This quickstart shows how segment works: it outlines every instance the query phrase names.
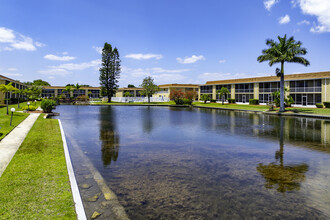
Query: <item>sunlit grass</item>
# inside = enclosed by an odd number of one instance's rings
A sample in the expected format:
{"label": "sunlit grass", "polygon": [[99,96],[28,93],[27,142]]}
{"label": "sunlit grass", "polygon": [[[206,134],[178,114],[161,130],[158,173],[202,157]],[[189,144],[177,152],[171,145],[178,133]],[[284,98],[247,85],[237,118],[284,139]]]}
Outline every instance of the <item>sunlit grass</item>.
{"label": "sunlit grass", "polygon": [[43,119],[42,114],[37,120],[0,179],[0,219],[76,219],[76,215],[74,209],[74,203],[72,197],[66,166],[62,141],[58,121],[54,119]]}

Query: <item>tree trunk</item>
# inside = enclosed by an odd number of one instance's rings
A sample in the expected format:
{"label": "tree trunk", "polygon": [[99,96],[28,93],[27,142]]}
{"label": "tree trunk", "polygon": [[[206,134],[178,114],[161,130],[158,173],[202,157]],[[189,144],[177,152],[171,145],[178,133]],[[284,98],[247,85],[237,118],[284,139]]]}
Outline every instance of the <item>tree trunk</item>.
{"label": "tree trunk", "polygon": [[5,93],[6,104],[7,110],[7,116],[9,114],[8,107],[8,93],[9,92]]}
{"label": "tree trunk", "polygon": [[224,105],[224,95],[222,95],[222,105]]}
{"label": "tree trunk", "polygon": [[108,103],[111,103],[111,97],[110,90],[107,90],[108,99]]}
{"label": "tree trunk", "polygon": [[150,103],[150,96],[148,94],[148,103]]}
{"label": "tree trunk", "polygon": [[282,62],[281,65],[281,69],[280,84],[280,110],[278,111],[283,112],[285,111],[284,100],[284,62]]}

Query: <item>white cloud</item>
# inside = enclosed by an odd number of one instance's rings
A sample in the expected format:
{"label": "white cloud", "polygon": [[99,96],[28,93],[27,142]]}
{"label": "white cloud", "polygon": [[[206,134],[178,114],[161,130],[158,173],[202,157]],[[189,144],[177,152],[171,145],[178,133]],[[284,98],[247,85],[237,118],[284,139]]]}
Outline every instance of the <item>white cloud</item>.
{"label": "white cloud", "polygon": [[17,69],[15,68],[8,68],[8,71],[13,72],[17,71]]}
{"label": "white cloud", "polygon": [[139,53],[135,54],[128,54],[124,57],[127,58],[128,58],[140,60],[154,59],[158,60],[163,58],[164,57],[160,54],[150,54],[152,53],[146,54]]}
{"label": "white cloud", "polygon": [[0,51],[2,50],[9,51],[18,50],[35,51],[36,47],[40,47],[45,46],[45,45],[39,42],[34,42],[32,38],[28,37],[16,32],[15,31],[4,27],[0,27],[0,42],[5,46],[1,46],[1,43],[0,46]]}
{"label": "white cloud", "polygon": [[265,7],[269,12],[273,6],[280,1],[278,0],[266,0],[263,2]]}
{"label": "white cloud", "polygon": [[220,65],[221,64],[226,62],[226,60],[224,59],[220,60],[219,61]]}
{"label": "white cloud", "polygon": [[46,75],[59,75],[63,76],[68,75],[72,73],[72,71],[81,70],[79,71],[84,70],[90,68],[94,68],[92,69],[97,70],[100,68],[101,64],[101,60],[100,59],[94,60],[93,60],[89,62],[79,63],[69,63],[63,64],[56,66],[49,66],[48,69],[44,70],[40,70],[39,73]]}
{"label": "white cloud", "polygon": [[290,22],[290,16],[289,15],[285,15],[285,16],[279,18],[279,24],[286,24]]}
{"label": "white cloud", "polygon": [[317,17],[318,23],[318,24],[313,25],[315,26],[310,29],[311,32],[323,33],[321,32],[330,32],[330,1],[328,0],[296,0],[295,4],[298,4],[304,14],[312,15]]}
{"label": "white cloud", "polygon": [[303,20],[297,23],[299,25],[310,25],[310,22],[306,20]]}
{"label": "white cloud", "polygon": [[19,73],[5,72],[4,73],[0,73],[0,75],[3,75],[9,77],[16,77],[23,76],[23,74]]}
{"label": "white cloud", "polygon": [[102,49],[104,48],[100,47],[94,46],[91,48],[95,49],[97,53],[102,54]]}
{"label": "white cloud", "polygon": [[189,64],[197,62],[199,60],[205,60],[205,57],[202,55],[199,56],[193,55],[191,57],[179,58],[181,57],[176,58],[177,61],[182,64]]}
{"label": "white cloud", "polygon": [[246,73],[227,73],[217,72],[209,73],[211,72],[207,72],[199,75],[198,78],[202,80],[205,83],[207,81],[225,80],[230,79],[236,79],[247,78],[265,76],[269,76],[269,74],[265,73],[250,74]]}
{"label": "white cloud", "polygon": [[182,73],[189,71],[189,69],[164,69],[160,67],[148,68],[135,68],[137,69],[130,68],[123,66],[120,81],[121,86],[125,86],[128,84],[133,84],[137,86],[141,84],[144,77],[150,76],[155,79],[155,83],[159,84],[172,83],[187,83],[187,81],[190,78],[186,76]]}
{"label": "white cloud", "polygon": [[57,56],[52,54],[48,54],[44,56],[44,58],[49,60],[64,61],[68,61],[76,59],[76,57],[68,56],[64,56],[60,57],[62,56]]}

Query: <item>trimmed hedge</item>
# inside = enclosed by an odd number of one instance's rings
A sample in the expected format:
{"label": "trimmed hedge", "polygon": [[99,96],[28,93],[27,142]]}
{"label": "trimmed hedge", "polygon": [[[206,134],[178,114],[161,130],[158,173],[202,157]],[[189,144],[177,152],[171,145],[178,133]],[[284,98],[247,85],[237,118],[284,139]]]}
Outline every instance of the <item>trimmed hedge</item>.
{"label": "trimmed hedge", "polygon": [[315,104],[317,108],[323,108],[323,104],[321,103],[317,103]]}
{"label": "trimmed hedge", "polygon": [[249,99],[249,104],[252,105],[258,105],[259,104],[259,100],[257,99]]}
{"label": "trimmed hedge", "polygon": [[192,104],[192,100],[190,99],[184,98],[183,100],[183,104],[187,105],[191,105]]}
{"label": "trimmed hedge", "polygon": [[326,108],[330,108],[330,102],[323,102],[323,103],[325,107]]}
{"label": "trimmed hedge", "polygon": [[210,102],[212,103],[216,103],[216,99],[211,99]]}
{"label": "trimmed hedge", "polygon": [[41,107],[43,110],[43,112],[47,113],[51,113],[53,108],[56,106],[56,102],[54,100],[48,99],[43,99],[41,103]]}
{"label": "trimmed hedge", "polygon": [[226,99],[228,100],[228,103],[235,103],[235,99],[231,98]]}
{"label": "trimmed hedge", "polygon": [[33,111],[34,111],[38,108],[34,106],[29,105],[31,106],[26,106],[22,107],[22,110]]}

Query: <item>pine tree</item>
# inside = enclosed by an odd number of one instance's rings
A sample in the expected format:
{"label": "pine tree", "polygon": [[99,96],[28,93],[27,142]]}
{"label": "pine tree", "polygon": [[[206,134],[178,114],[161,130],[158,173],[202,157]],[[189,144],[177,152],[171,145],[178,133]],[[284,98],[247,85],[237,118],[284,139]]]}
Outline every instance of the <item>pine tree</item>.
{"label": "pine tree", "polygon": [[121,70],[120,65],[121,61],[119,57],[119,53],[117,48],[112,48],[111,44],[105,43],[103,48],[102,51],[102,66],[99,71],[100,71],[100,76],[99,78],[101,87],[104,87],[105,92],[108,98],[108,102],[111,102],[111,97],[115,94],[117,89],[118,89],[118,80],[120,76],[120,72]]}

